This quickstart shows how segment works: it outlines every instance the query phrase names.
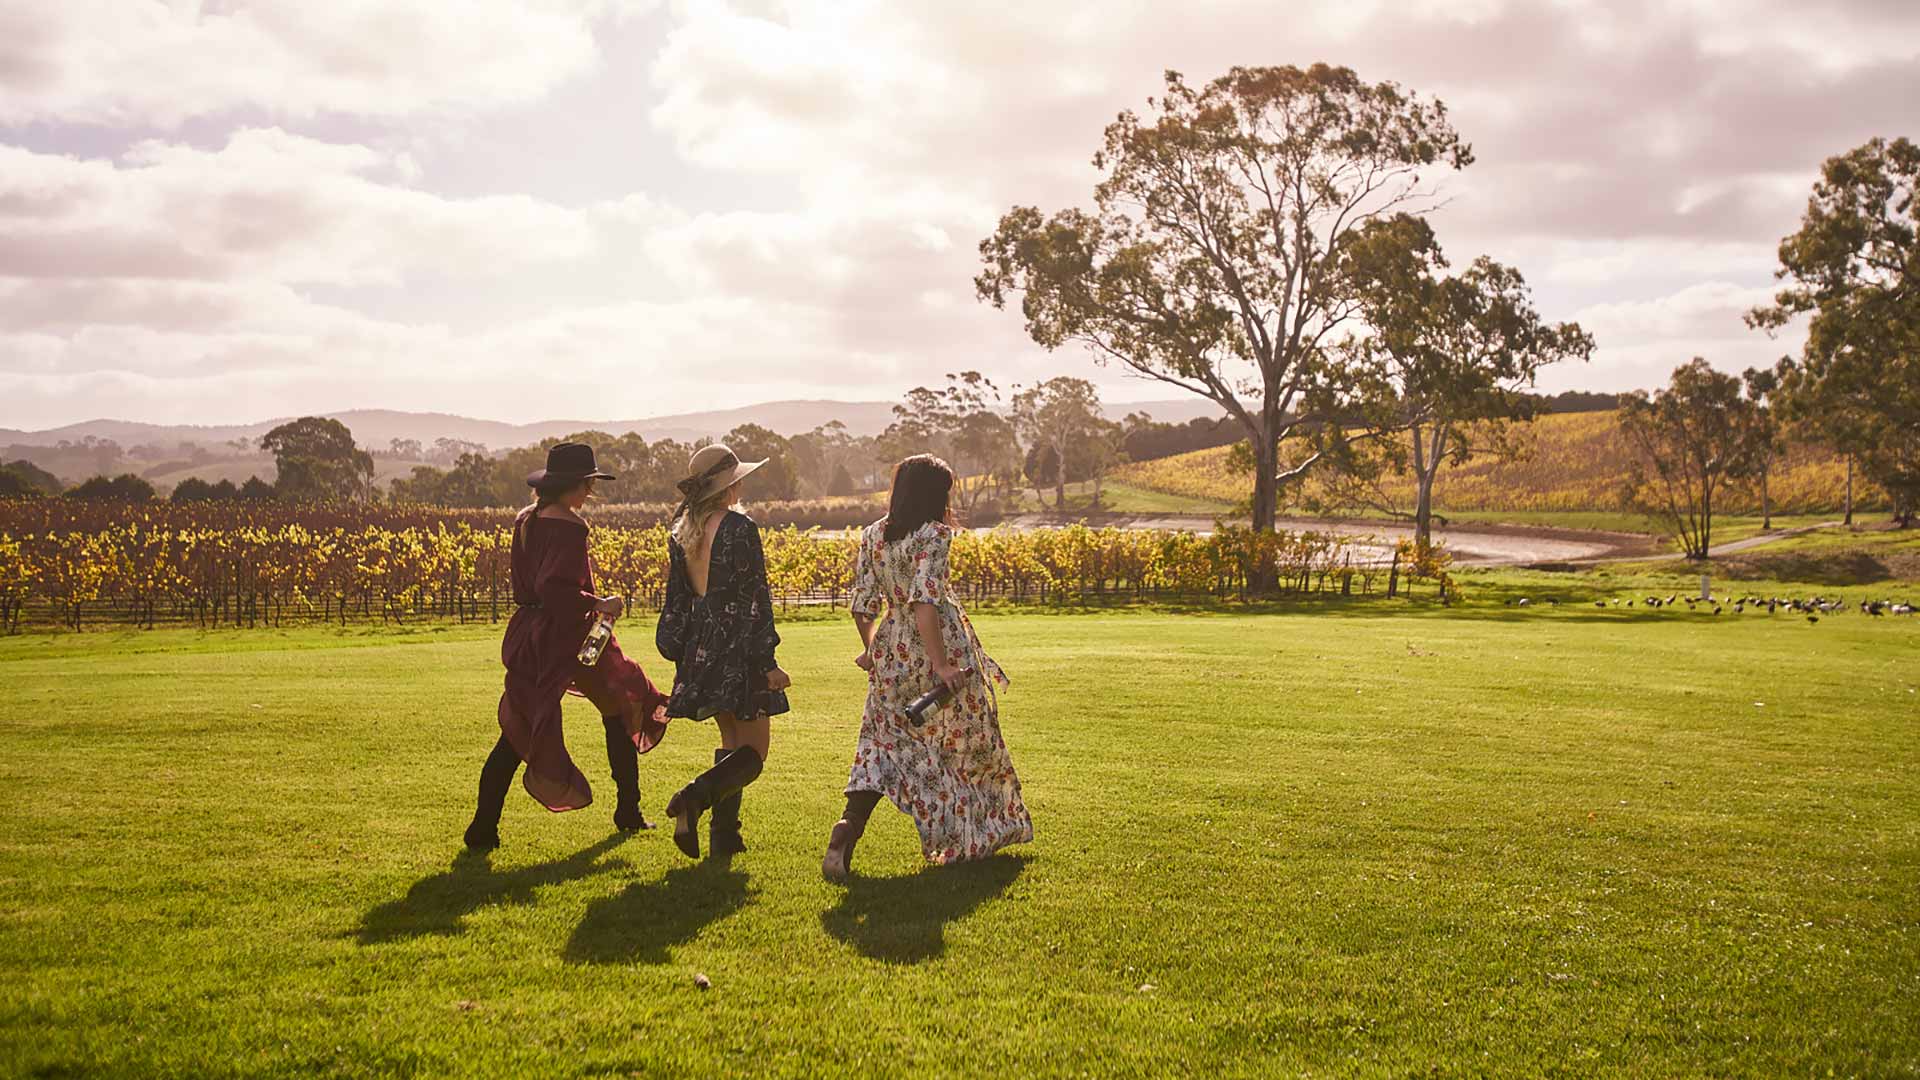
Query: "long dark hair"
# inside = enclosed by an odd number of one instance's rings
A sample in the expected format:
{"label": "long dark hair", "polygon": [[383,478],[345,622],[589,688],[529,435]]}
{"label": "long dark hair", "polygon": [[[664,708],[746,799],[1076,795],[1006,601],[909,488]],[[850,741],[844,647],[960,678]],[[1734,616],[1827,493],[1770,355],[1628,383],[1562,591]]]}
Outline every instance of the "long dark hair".
{"label": "long dark hair", "polygon": [[516,515],[514,531],[517,537],[526,521],[549,506],[557,504],[568,494],[584,484],[590,499],[593,495],[594,480],[590,479],[574,481],[565,481],[540,485],[534,488],[535,501],[525,507]]}
{"label": "long dark hair", "polygon": [[884,539],[888,542],[900,541],[928,522],[939,521],[953,527],[956,523],[950,504],[950,496],[954,483],[953,471],[943,459],[930,454],[917,454],[902,460],[894,472],[887,523],[884,529]]}

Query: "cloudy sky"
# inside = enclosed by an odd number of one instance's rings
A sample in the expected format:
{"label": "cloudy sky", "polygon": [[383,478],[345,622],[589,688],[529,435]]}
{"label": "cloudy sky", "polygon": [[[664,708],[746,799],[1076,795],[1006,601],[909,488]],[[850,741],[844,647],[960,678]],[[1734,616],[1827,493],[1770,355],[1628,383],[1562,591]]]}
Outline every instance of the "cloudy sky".
{"label": "cloudy sky", "polygon": [[1770,360],[1791,345],[1744,330],[1738,314],[1766,295],[1777,239],[1793,229],[1820,161],[1876,135],[1920,135],[1920,5],[1907,0],[1482,0],[1367,2],[803,0],[0,0],[0,426],[40,428],[100,416],[168,422],[230,422],[356,406],[435,410],[510,420],[632,417],[784,397],[882,398],[969,366],[1010,382],[1068,372],[1096,378],[1112,400],[1167,397],[1165,390],[1026,343],[1015,317],[974,301],[975,245],[1010,203],[1055,208],[1088,200],[1101,127],[1121,108],[1139,107],[1171,67],[1200,82],[1235,64],[1337,63],[1444,99],[1479,161],[1450,180],[1435,225],[1457,264],[1483,252],[1520,267],[1549,317],[1579,319],[1600,342],[1593,363],[1549,374],[1548,389],[1645,387],[1696,353],[1730,370]]}

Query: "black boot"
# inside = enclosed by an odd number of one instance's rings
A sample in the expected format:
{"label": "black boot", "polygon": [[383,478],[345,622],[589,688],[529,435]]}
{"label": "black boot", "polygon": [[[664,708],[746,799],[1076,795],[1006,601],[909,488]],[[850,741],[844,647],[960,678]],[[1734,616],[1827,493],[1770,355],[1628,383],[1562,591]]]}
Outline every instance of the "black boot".
{"label": "black boot", "polygon": [[858,791],[847,794],[846,807],[841,818],[831,830],[829,846],[823,860],[822,868],[823,876],[830,882],[844,882],[850,875],[854,850],[858,840],[862,836],[871,812],[881,797],[878,792]]}
{"label": "black boot", "polygon": [[484,764],[480,776],[476,812],[464,835],[465,846],[472,851],[487,851],[499,846],[498,824],[506,797],[522,760],[503,735],[498,741]]}
{"label": "black boot", "polygon": [[616,829],[623,832],[633,832],[652,828],[641,811],[637,751],[626,729],[624,718],[618,715],[603,716],[603,721],[610,772],[617,791],[613,820]]}
{"label": "black boot", "polygon": [[[709,826],[711,856],[724,857],[745,852],[747,848],[741,835],[740,814],[743,792],[738,791],[716,802],[712,808]],[[718,765],[730,751],[723,748],[714,751],[714,764]]]}
{"label": "black boot", "polygon": [[700,816],[726,798],[740,791],[760,775],[763,765],[760,755],[751,747],[739,747],[725,753],[715,765],[692,781],[674,796],[667,806],[666,813],[675,819],[674,842],[689,858],[699,858],[698,828]]}

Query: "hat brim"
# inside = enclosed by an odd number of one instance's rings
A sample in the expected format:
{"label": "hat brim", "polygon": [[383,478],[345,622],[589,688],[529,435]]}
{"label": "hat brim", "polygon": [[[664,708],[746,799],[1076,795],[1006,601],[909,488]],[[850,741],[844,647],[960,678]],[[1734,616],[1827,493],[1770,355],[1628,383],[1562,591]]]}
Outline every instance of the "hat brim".
{"label": "hat brim", "polygon": [[525,484],[535,488],[551,483],[577,483],[588,479],[616,481],[617,476],[599,470],[583,473],[562,472],[539,469],[527,475]]}
{"label": "hat brim", "polygon": [[763,459],[756,462],[740,462],[731,470],[710,479],[697,498],[706,498],[725,490],[744,479],[767,464],[769,459]]}

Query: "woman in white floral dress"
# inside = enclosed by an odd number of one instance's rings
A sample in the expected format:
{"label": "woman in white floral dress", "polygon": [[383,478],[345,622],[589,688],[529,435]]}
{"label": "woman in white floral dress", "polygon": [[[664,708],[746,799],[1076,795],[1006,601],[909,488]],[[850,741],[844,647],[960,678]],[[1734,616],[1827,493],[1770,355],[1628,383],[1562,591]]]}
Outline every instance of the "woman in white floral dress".
{"label": "woman in white floral dress", "polygon": [[[865,648],[855,662],[869,673],[869,691],[846,794],[846,810],[832,831],[822,871],[829,880],[844,880],[871,811],[883,795],[915,820],[926,859],[938,864],[985,857],[1006,845],[1032,840],[1032,826],[998,722],[996,690],[1007,685],[1006,675],[985,652],[966,614],[952,595],[947,559],[953,533],[949,503],[954,476],[946,463],[930,455],[916,455],[901,462],[895,473],[888,516],[864,529],[856,559],[851,611]],[[943,682],[953,694],[916,724],[905,715],[908,703]]]}

